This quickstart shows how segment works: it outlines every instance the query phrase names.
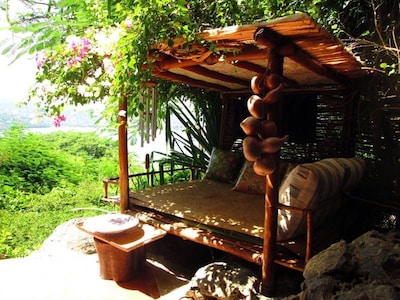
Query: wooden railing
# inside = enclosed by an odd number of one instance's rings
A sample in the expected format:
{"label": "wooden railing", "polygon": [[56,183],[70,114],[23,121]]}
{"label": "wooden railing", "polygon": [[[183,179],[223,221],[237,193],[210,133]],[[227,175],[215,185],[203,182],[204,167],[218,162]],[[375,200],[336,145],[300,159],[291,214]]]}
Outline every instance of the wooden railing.
{"label": "wooden railing", "polygon": [[[129,175],[130,187],[136,190],[159,185],[181,181],[190,181],[194,179],[200,179],[205,170],[203,168],[192,166],[181,166],[175,167],[174,163],[168,163],[162,162],[158,164],[158,170],[148,168],[147,171],[139,173]],[[119,186],[119,177],[114,177],[112,178],[107,178],[103,179],[103,200],[108,202],[119,203],[119,196],[117,195],[110,196],[109,186],[112,185]],[[174,175],[177,175],[178,172],[184,172],[187,171],[188,175],[182,174],[178,178],[174,178]],[[169,180],[166,179],[168,173],[169,177]],[[165,168],[166,165],[169,165],[169,168]]]}

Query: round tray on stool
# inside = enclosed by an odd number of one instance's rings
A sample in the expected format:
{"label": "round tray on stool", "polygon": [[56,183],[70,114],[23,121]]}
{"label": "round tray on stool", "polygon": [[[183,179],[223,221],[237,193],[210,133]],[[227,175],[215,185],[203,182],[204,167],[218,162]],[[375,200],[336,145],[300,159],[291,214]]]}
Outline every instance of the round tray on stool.
{"label": "round tray on stool", "polygon": [[156,228],[148,224],[140,224],[131,228],[112,233],[103,233],[92,231],[90,226],[85,228],[85,222],[81,222],[77,224],[78,228],[94,237],[95,246],[99,257],[100,273],[101,278],[106,279],[111,279],[118,282],[125,282],[130,280],[137,275],[140,275],[140,270],[145,267],[146,255],[145,245],[166,236],[166,232],[162,229]]}

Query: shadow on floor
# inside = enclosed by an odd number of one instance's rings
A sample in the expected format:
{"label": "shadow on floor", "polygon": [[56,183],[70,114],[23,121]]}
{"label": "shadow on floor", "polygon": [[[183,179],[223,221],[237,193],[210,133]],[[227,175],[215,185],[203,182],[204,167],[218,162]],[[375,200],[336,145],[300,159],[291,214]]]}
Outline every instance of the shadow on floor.
{"label": "shadow on floor", "polygon": [[164,295],[165,295],[176,289],[181,287],[187,284],[188,280],[175,275],[173,271],[165,269],[165,267],[155,262],[148,260],[148,261],[142,270],[140,270],[140,276],[134,278],[126,282],[118,282],[117,284],[124,289],[135,290],[139,291],[144,294],[154,299],[157,299]]}
{"label": "shadow on floor", "polygon": [[[158,269],[152,271],[155,278],[160,297],[166,294],[172,290],[188,283],[198,269],[212,262],[221,261],[240,265],[253,271],[261,276],[261,267],[238,258],[221,251],[167,234],[164,238],[147,245],[147,256],[148,262],[153,262]],[[300,292],[300,286],[304,279],[300,272],[281,267],[276,265],[276,287],[275,296],[279,298],[297,294]],[[164,284],[156,280],[163,279]],[[147,279],[150,285],[151,278]]]}

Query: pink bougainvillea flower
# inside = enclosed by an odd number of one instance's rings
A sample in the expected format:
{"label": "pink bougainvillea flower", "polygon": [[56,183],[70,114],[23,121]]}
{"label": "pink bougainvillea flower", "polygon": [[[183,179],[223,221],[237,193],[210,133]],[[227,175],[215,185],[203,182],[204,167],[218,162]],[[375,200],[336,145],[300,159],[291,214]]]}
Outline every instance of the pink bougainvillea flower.
{"label": "pink bougainvillea flower", "polygon": [[56,119],[53,120],[53,124],[55,127],[59,127],[61,126],[61,122],[65,122],[66,120],[66,119],[65,115],[61,115],[54,118]]}
{"label": "pink bougainvillea flower", "polygon": [[90,48],[91,44],[90,40],[86,38],[82,38],[81,41],[81,45],[83,49],[84,47],[85,51],[88,51]]}
{"label": "pink bougainvillea flower", "polygon": [[74,59],[71,59],[67,61],[67,63],[68,67],[72,67],[74,65],[75,61]]}
{"label": "pink bougainvillea flower", "polygon": [[36,60],[36,64],[38,69],[41,69],[45,63],[47,59],[47,58],[42,52],[38,52],[36,55],[35,60]]}
{"label": "pink bougainvillea flower", "polygon": [[113,75],[115,74],[115,68],[111,60],[107,55],[103,60],[103,65],[104,69],[108,74]]}
{"label": "pink bougainvillea flower", "polygon": [[87,55],[90,49],[91,44],[89,40],[86,38],[82,38],[81,41],[80,49],[79,50],[79,54],[78,54],[81,58]]}
{"label": "pink bougainvillea flower", "polygon": [[133,25],[132,21],[128,16],[125,20],[125,23],[126,29],[130,29],[128,30],[132,29]]}
{"label": "pink bougainvillea flower", "polygon": [[82,60],[82,58],[78,56],[77,57],[73,57],[67,61],[67,65],[70,67],[73,67],[75,65],[79,65],[79,64]]}
{"label": "pink bougainvillea flower", "polygon": [[81,43],[81,39],[79,37],[75,36],[68,36],[66,39],[68,46],[73,52],[77,52],[78,48],[78,47]]}

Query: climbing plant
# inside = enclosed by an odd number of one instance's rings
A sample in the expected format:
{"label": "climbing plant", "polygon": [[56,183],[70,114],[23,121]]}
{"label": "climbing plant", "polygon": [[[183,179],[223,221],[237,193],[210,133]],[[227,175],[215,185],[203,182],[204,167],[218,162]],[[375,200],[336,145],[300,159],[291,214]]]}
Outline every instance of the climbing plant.
{"label": "climbing plant", "polygon": [[[174,38],[179,36],[185,38],[184,48],[196,41],[196,33],[206,28],[269,20],[274,17],[290,14],[296,11],[302,11],[309,14],[326,27],[339,34],[347,33],[356,43],[361,37],[364,41],[370,41],[376,47],[370,47],[368,52],[375,52],[377,46],[383,46],[386,52],[380,53],[381,61],[377,66],[391,73],[398,73],[398,49],[395,38],[398,27],[398,10],[393,1],[385,0],[357,1],[307,0],[285,1],[249,1],[227,0],[212,1],[206,0],[179,1],[163,0],[137,1],[87,0],[83,1],[61,0],[38,3],[32,0],[2,0],[0,7],[6,11],[11,30],[23,36],[21,40],[3,49],[3,53],[15,52],[16,58],[25,53],[36,55],[38,60],[37,83],[31,92],[29,101],[36,103],[43,112],[57,117],[61,115],[64,106],[70,104],[77,105],[97,101],[104,101],[108,109],[114,110],[118,101],[125,95],[130,99],[130,116],[135,115],[141,108],[139,100],[141,82],[152,79],[149,70],[152,62],[148,52],[160,39],[172,44]],[[163,84],[160,101],[162,107],[172,96],[183,95],[187,90],[183,87],[179,89],[171,88],[172,84]],[[21,14],[11,14],[17,9],[16,3],[25,6]],[[383,18],[388,11],[391,18]],[[378,20],[379,27],[372,20]],[[161,112],[160,119],[165,116]],[[383,37],[382,32],[388,33]]]}
{"label": "climbing plant", "polygon": [[150,71],[156,55],[150,55],[150,49],[160,41],[165,41],[170,45],[177,36],[184,39],[183,48],[189,48],[191,44],[197,42],[196,35],[199,31],[209,28],[263,21],[300,11],[308,13],[318,22],[344,40],[347,46],[355,52],[370,71],[381,74],[377,88],[366,91],[366,98],[377,99],[376,91],[382,96],[398,99],[400,58],[399,49],[399,7],[397,1],[381,0],[350,1],[346,0],[263,0],[259,1],[225,0],[124,0],[120,1],[108,0],[52,0],[39,2],[32,0],[0,0],[0,9],[5,10],[10,30],[22,37],[3,48],[3,53],[14,54],[15,58],[27,53],[37,56],[37,66],[36,81],[27,100],[37,105],[42,113],[55,117],[55,125],[64,121],[63,110],[66,105],[78,105],[102,101],[105,105],[104,118],[115,121],[118,104],[124,97],[129,100],[128,116],[136,118],[144,107],[139,101],[142,83],[149,80],[157,81],[159,98],[158,122],[164,121],[168,100],[184,97],[196,104],[210,99],[205,91],[196,93],[186,86],[153,79]]}

